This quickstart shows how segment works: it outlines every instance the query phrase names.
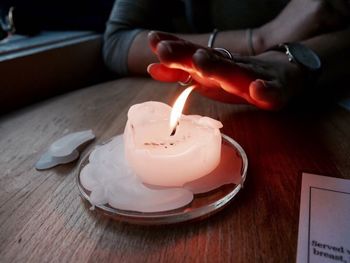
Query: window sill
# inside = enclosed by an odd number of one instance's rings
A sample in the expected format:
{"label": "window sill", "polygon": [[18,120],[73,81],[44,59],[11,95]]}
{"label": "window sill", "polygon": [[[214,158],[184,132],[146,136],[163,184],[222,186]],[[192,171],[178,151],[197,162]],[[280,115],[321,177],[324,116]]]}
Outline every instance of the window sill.
{"label": "window sill", "polygon": [[86,32],[77,31],[73,32],[46,32],[34,37],[14,36],[9,39],[0,42],[0,65],[1,79],[0,114],[39,100],[71,90],[83,87],[101,81],[104,77],[106,71],[103,65],[101,50],[102,40],[102,36],[92,32]]}

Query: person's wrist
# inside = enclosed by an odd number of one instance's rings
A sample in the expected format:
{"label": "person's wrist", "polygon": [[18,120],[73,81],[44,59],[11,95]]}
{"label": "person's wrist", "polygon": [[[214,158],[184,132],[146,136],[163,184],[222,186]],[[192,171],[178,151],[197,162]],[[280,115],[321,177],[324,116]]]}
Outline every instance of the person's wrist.
{"label": "person's wrist", "polygon": [[264,27],[261,27],[252,29],[251,40],[253,42],[251,42],[255,52],[255,54],[259,54],[265,51],[268,47],[268,42],[267,38],[268,34],[265,28]]}
{"label": "person's wrist", "polygon": [[276,45],[281,43],[281,39],[280,34],[278,34],[280,26],[276,20],[276,19],[273,20],[255,29],[254,30],[253,38],[253,42],[256,47],[257,54],[258,54],[262,53]]}
{"label": "person's wrist", "polygon": [[[268,62],[279,63],[287,63],[289,64],[288,58],[286,55],[279,51],[273,50],[265,50],[265,51],[257,55],[256,56],[257,59]],[[295,67],[297,68],[296,64]]]}

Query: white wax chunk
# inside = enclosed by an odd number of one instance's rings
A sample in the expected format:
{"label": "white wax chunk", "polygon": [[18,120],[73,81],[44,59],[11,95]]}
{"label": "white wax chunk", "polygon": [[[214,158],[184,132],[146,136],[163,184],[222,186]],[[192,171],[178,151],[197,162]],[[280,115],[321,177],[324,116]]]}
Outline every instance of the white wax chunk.
{"label": "white wax chunk", "polygon": [[132,106],[128,113],[128,119],[124,133],[125,149],[125,157],[132,170],[139,176],[144,183],[161,186],[182,186],[186,183],[195,180],[208,174],[216,168],[220,162],[221,146],[221,135],[219,130],[222,126],[221,122],[215,120],[208,117],[203,117],[196,115],[182,116],[179,121],[175,134],[170,137],[169,120],[171,107],[163,103],[150,101]]}
{"label": "white wax chunk", "polygon": [[68,134],[63,137],[52,143],[47,152],[44,153],[39,160],[35,165],[36,169],[41,170],[48,169],[60,164],[65,164],[71,162],[75,160],[79,157],[79,153],[78,148],[82,145],[94,139],[95,135],[93,134],[92,130],[85,130],[87,131],[82,131]]}
{"label": "white wax chunk", "polygon": [[50,147],[49,149],[49,153],[53,156],[58,157],[64,157],[69,155],[81,145],[86,142],[91,140],[95,138],[95,136],[92,131],[93,130],[86,130],[88,131],[84,131],[67,134],[67,135],[54,142]]}

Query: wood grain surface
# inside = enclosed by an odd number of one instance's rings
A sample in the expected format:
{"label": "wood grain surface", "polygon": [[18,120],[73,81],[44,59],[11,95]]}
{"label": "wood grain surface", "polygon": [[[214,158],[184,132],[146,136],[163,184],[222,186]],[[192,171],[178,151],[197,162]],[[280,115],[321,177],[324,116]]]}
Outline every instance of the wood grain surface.
{"label": "wood grain surface", "polygon": [[129,107],[136,103],[152,100],[172,103],[180,91],[174,85],[162,84],[148,79],[126,78],[75,91],[31,106],[1,117],[0,128],[0,262],[242,262],[295,262],[297,240],[301,179],[302,171],[350,179],[350,113],[338,107],[322,110],[287,111],[278,113],[264,112],[249,106],[221,104],[195,94],[190,97],[185,113],[206,115],[222,121],[224,125],[222,132],[234,138],[246,151],[249,161],[247,181],[243,190],[224,210],[203,221],[158,227],[130,225],[112,220],[90,210],[81,199],[75,183],[76,162],[44,171],[35,171],[34,164],[52,142],[68,133],[92,128],[98,138],[85,151],[91,147],[123,132]]}

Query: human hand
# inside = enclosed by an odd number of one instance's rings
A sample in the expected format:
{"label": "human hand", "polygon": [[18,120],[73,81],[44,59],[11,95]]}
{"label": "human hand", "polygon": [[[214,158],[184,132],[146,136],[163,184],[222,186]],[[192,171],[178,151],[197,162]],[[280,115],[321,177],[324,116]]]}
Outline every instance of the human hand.
{"label": "human hand", "polygon": [[[151,49],[157,56],[162,63],[153,63],[148,66],[147,70],[154,79],[165,82],[187,82],[189,75],[193,78],[193,82],[197,85],[196,91],[209,98],[229,103],[247,103],[247,101],[242,98],[243,94],[241,96],[231,93],[226,92],[216,81],[210,78],[202,78],[196,70],[192,61],[192,57],[196,50],[203,47],[176,37],[170,34],[151,31],[148,36]],[[169,45],[163,41],[166,41],[171,45],[175,43],[175,47],[174,54],[168,50]],[[243,79],[246,74],[243,74],[236,80]],[[251,80],[247,80],[245,82],[247,83]]]}
{"label": "human hand", "polygon": [[276,110],[281,108],[286,105],[290,98],[299,93],[304,81],[304,74],[297,65],[289,62],[287,56],[280,52],[272,51],[261,54],[255,57],[248,57],[234,56],[233,60],[227,59],[215,50],[199,46],[171,35],[163,33],[150,32],[149,36],[150,44],[152,49],[158,57],[161,63],[156,63],[152,64],[148,67],[148,71],[154,79],[162,81],[182,81],[186,80],[189,73],[197,83],[196,90],[200,92],[204,95],[217,100],[236,103],[244,101],[263,109]]}

